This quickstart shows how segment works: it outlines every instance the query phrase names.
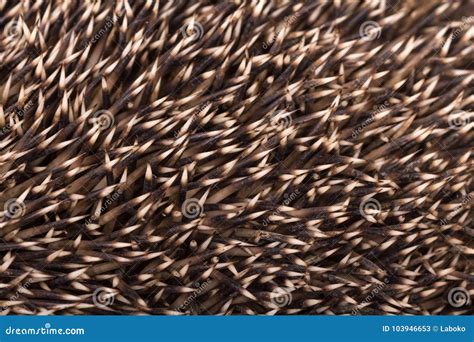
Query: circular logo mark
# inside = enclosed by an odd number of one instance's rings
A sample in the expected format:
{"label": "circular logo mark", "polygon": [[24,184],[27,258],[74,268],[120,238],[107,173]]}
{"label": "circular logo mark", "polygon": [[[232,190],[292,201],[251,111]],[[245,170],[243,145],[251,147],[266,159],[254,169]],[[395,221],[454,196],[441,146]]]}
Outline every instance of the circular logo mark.
{"label": "circular logo mark", "polygon": [[362,40],[368,41],[372,41],[379,38],[381,34],[382,29],[380,25],[377,22],[373,21],[366,21],[360,26],[359,30],[359,34]]}
{"label": "circular logo mark", "polygon": [[8,37],[13,39],[18,38],[22,35],[22,28],[20,22],[16,20],[13,20],[6,24],[4,28],[4,35]]}
{"label": "circular logo mark", "polygon": [[272,126],[278,129],[285,129],[292,125],[292,118],[290,113],[284,110],[280,110],[280,111],[273,113],[270,119]]}
{"label": "circular logo mark", "polygon": [[182,213],[186,218],[190,219],[194,219],[200,216],[203,212],[203,207],[200,203],[198,199],[194,198],[189,198],[184,201],[181,208]]}
{"label": "circular logo mark", "polygon": [[271,296],[271,302],[275,305],[281,308],[291,304],[292,300],[292,296],[290,291],[287,289],[279,287],[277,287],[272,291]]}
{"label": "circular logo mark", "polygon": [[198,22],[191,22],[193,23],[189,23],[182,26],[181,29],[182,36],[186,39],[186,38],[190,38],[192,42],[198,40],[202,37],[204,33],[204,29],[202,25]]}
{"label": "circular logo mark", "polygon": [[470,295],[466,288],[460,287],[455,287],[450,290],[448,294],[448,301],[450,305],[456,308],[457,308],[470,304]]}
{"label": "circular logo mark", "polygon": [[23,216],[26,210],[26,206],[23,202],[16,198],[12,198],[12,199],[7,200],[4,205],[5,216],[11,219],[14,219]]}
{"label": "circular logo mark", "polygon": [[100,130],[103,131],[108,129],[113,126],[115,120],[113,115],[110,111],[106,110],[99,110],[93,114],[93,116],[91,120],[92,124]]}
{"label": "circular logo mark", "polygon": [[378,214],[381,210],[381,206],[380,202],[373,198],[371,198],[361,202],[359,208],[360,214],[365,218],[370,221],[374,221],[374,217],[373,216]]}
{"label": "circular logo mark", "polygon": [[93,302],[97,307],[104,308],[113,304],[115,297],[115,292],[110,289],[103,287],[99,288],[97,288],[94,292],[92,298]]}
{"label": "circular logo mark", "polygon": [[466,111],[461,110],[457,110],[450,114],[448,118],[448,123],[450,128],[455,129],[460,129],[465,126],[469,124],[470,120],[470,113]]}

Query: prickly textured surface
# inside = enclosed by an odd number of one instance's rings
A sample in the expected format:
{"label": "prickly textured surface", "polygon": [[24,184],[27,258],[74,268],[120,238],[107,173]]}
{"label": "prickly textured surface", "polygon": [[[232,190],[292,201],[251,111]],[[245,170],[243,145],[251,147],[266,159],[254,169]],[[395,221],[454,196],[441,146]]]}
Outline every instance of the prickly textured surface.
{"label": "prickly textured surface", "polygon": [[0,303],[6,314],[472,314],[469,298],[473,291],[472,162],[474,94],[473,90],[474,10],[470,1],[365,1],[236,1],[213,4],[206,1],[0,1],[0,79],[0,235]]}

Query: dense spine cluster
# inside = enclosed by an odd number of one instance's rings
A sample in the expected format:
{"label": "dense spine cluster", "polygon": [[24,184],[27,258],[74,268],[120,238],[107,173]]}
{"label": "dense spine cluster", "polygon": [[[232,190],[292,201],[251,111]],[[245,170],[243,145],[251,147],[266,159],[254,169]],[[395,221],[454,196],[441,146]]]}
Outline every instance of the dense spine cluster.
{"label": "dense spine cluster", "polygon": [[271,1],[261,0],[207,1],[118,0],[114,1],[0,0],[0,310],[2,314],[270,314],[472,314],[474,235],[472,218],[474,110],[474,4],[470,1],[421,1],[361,0]]}

